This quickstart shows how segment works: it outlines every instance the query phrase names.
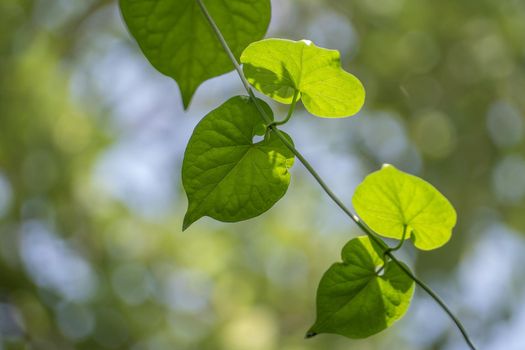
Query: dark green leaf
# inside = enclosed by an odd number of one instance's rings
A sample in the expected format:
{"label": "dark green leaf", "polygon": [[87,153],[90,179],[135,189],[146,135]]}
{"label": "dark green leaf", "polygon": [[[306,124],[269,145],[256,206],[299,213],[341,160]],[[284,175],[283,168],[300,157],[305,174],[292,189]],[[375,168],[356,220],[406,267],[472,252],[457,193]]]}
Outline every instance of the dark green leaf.
{"label": "dark green leaf", "polygon": [[[188,197],[189,207],[184,220],[184,229],[203,216],[208,216],[224,222],[235,222],[248,219],[259,215],[271,208],[286,192],[290,179],[289,170],[293,164],[294,157],[290,150],[272,133],[268,133],[263,140],[254,144],[253,137],[264,133],[265,127],[253,102],[247,97],[238,96],[231,99],[210,113],[197,125],[186,149],[182,171],[183,184]],[[272,111],[264,101],[258,100],[269,116],[273,116]]]}
{"label": "dark green leaf", "polygon": [[387,262],[382,272],[375,272],[385,264],[381,249],[366,236],[361,236],[348,242],[343,249],[342,254],[343,262],[332,265],[322,278],[317,293],[317,320],[306,335],[310,337],[320,333],[334,333],[353,338],[364,338],[380,332],[390,326],[404,315],[408,308],[414,291],[414,282],[401,269],[397,264],[391,261]]}
{"label": "dark green leaf", "polygon": [[[187,108],[196,89],[204,81],[232,70],[233,66],[207,22],[195,0],[119,0],[123,17],[131,33],[152,65],[162,73],[175,79],[179,84],[185,108]],[[204,0],[205,4],[230,46],[237,59],[247,45],[264,37],[270,20],[271,12],[270,0]]]}

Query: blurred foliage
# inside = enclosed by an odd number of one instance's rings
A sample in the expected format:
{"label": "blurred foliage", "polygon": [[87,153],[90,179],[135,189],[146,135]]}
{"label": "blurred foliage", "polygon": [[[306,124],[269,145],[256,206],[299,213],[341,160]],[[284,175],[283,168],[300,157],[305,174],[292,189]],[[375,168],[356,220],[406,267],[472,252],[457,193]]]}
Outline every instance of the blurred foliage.
{"label": "blurred foliage", "polygon": [[[239,92],[237,79],[224,77],[199,89],[190,115],[184,115],[172,84],[149,68],[126,33],[113,1],[2,0],[0,8],[0,349],[288,349],[457,349],[461,340],[446,318],[421,295],[416,298],[406,318],[385,333],[360,342],[332,336],[303,340],[307,327],[313,322],[315,289],[323,271],[339,257],[339,250],[358,231],[334,208],[298,166],[293,173],[290,195],[266,215],[245,223],[226,225],[205,220],[183,234],[180,230],[186,203],[179,187],[180,157],[193,124],[218,101]],[[525,164],[523,142],[525,103],[525,3],[520,0],[445,1],[397,0],[367,1],[275,1],[271,36],[312,39],[317,45],[341,50],[345,67],[362,80],[368,92],[365,110],[356,118],[327,122],[299,114],[287,128],[301,149],[316,131],[331,136],[306,149],[308,155],[327,154],[315,162],[349,204],[352,188],[367,173],[386,161],[425,178],[448,196],[458,211],[459,225],[449,245],[432,253],[417,254],[409,248],[405,252],[422,278],[430,281],[456,309],[483,349],[501,349],[503,338],[506,350],[525,348],[502,329],[524,329],[519,306],[525,296],[523,276],[519,269],[525,229]],[[140,181],[117,191],[132,175],[147,182],[147,195],[137,196]],[[161,156],[168,160],[162,171],[151,170],[149,162]],[[128,167],[115,156],[121,150],[141,168]],[[165,173],[168,190],[149,173]],[[146,200],[152,191],[168,201]],[[159,143],[149,154],[140,152]],[[170,131],[176,129],[175,145]]]}

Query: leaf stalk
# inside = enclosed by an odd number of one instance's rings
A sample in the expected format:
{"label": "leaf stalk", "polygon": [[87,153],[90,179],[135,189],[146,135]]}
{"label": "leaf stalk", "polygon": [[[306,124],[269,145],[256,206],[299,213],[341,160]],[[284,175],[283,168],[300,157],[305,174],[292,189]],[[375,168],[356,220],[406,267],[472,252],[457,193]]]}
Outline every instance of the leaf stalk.
{"label": "leaf stalk", "polygon": [[294,92],[293,99],[286,117],[281,121],[273,122],[272,124],[276,126],[281,126],[287,123],[291,118],[295,110],[299,97],[299,91],[296,89]]}

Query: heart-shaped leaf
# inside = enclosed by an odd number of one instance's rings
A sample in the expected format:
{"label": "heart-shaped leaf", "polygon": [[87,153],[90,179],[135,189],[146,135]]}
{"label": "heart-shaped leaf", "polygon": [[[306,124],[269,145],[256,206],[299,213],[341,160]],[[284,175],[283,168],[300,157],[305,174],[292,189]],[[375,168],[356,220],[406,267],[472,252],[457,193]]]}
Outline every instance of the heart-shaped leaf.
{"label": "heart-shaped leaf", "polygon": [[[120,6],[123,17],[131,33],[138,43],[144,54],[154,67],[162,73],[175,79],[179,84],[185,108],[189,106],[192,97],[198,86],[206,80],[233,70],[233,66],[207,22],[195,0],[120,0]],[[237,59],[247,45],[264,37],[269,24],[271,13],[270,0],[221,0],[203,0],[208,10],[227,41]]]}
{"label": "heart-shaped leaf", "polygon": [[415,176],[400,171],[391,165],[384,165],[382,169],[367,176],[363,182],[357,187],[352,201],[357,214],[365,221],[367,225],[379,234],[385,237],[397,239],[401,239],[406,226],[406,238],[411,237],[416,247],[423,250],[429,250],[437,248],[445,244],[451,238],[452,230],[456,223],[456,211],[450,203],[437,189],[427,182]]}
{"label": "heart-shaped leaf", "polygon": [[[291,151],[270,131],[261,142],[253,143],[254,136],[264,134],[265,127],[253,102],[248,97],[238,96],[229,100],[203,118],[196,127],[186,149],[182,171],[183,184],[188,197],[189,205],[183,224],[183,230],[203,216],[209,216],[222,222],[235,222],[245,220],[259,215],[271,208],[285,193],[291,180],[289,170],[293,165],[294,157]],[[268,115],[273,117],[272,111],[266,103],[259,99],[260,104]]]}
{"label": "heart-shaped leaf", "polygon": [[[385,263],[381,249],[366,236],[361,236],[348,242],[342,250],[342,263],[336,263],[331,266],[322,277],[317,293],[317,318],[315,323],[307,333],[308,338],[320,333],[334,333],[353,338],[364,338],[377,333],[387,328],[404,315],[408,308],[414,291],[414,282],[401,269],[397,264],[391,261]],[[382,267],[382,272],[375,272]]]}
{"label": "heart-shaped leaf", "polygon": [[267,39],[251,44],[246,48],[241,57],[244,72],[248,80],[257,90],[281,103],[291,104],[295,90],[299,91],[305,108],[311,113],[320,117],[346,117],[356,114],[363,105],[365,97],[365,91],[360,81],[354,76],[341,68],[340,55],[338,51],[321,48],[316,46],[309,41],[294,41],[279,39]]}

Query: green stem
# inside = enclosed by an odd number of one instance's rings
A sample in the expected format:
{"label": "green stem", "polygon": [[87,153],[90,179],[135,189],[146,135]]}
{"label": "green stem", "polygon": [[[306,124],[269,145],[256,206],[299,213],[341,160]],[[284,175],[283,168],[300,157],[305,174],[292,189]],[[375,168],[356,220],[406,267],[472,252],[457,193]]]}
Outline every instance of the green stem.
{"label": "green stem", "polygon": [[409,277],[429,295],[434,299],[453,321],[461,333],[463,337],[468,345],[472,350],[476,350],[475,346],[470,339],[466,330],[459,319],[457,318],[442,299],[428,286],[422,281],[413,274],[407,267],[394,257],[393,253],[391,252],[386,253]]}
{"label": "green stem", "polygon": [[405,242],[405,238],[407,234],[408,226],[404,224],[403,229],[403,236],[402,234],[401,239],[399,242],[395,247],[389,248],[387,250],[383,251],[383,266],[376,272],[378,275],[384,270],[389,258],[388,253],[394,252],[399,250],[403,246],[403,242]]}
{"label": "green stem", "polygon": [[286,118],[281,121],[271,123],[274,125],[279,126],[286,124],[289,121],[293,114],[295,110],[295,108],[297,104],[299,95],[299,91],[295,89],[292,101],[287,115]]}
{"label": "green stem", "polygon": [[399,250],[402,246],[405,240],[406,234],[408,229],[408,225],[404,225],[403,232],[402,236],[399,243],[395,246],[391,248],[390,247],[384,251],[383,252],[383,259],[384,261],[382,266],[376,272],[378,275],[383,271],[387,264],[389,259],[388,253],[390,253]]}
{"label": "green stem", "polygon": [[405,240],[408,229],[408,227],[409,226],[405,225],[404,226],[402,237],[399,243],[394,247],[388,249],[385,253],[385,255],[389,252],[393,252],[399,250],[402,246]]}
{"label": "green stem", "polygon": [[262,108],[259,103],[237,60],[233,54],[229,46],[215,22],[209,13],[202,0],[196,0],[203,14],[215,33],[221,45],[231,61],[238,74],[241,81],[264,121],[269,127],[279,138],[282,142],[299,160],[307,170],[314,178],[325,192],[340,209],[347,214],[364,233],[372,240],[382,248],[386,255],[400,267],[409,277],[435,300],[444,310],[450,317],[459,329],[468,345],[472,350],[476,350],[463,326],[457,317],[455,317],[448,307],[430,287],[420,280],[403,264],[392,254],[388,245],[355,214],[349,209],[344,204],[329,187],[302,154],[286,138],[275,125],[271,124],[271,119]]}
{"label": "green stem", "polygon": [[244,87],[253,101],[263,120],[268,125],[270,129],[277,129],[271,124],[273,120],[266,113],[262,108],[258,102],[256,97],[253,92],[249,83],[245,77],[243,71],[233,53],[229,47],[220,30],[217,26],[215,22],[209,13],[202,0],[196,0],[203,14],[213,30],[225,52],[226,52],[239,76]]}

